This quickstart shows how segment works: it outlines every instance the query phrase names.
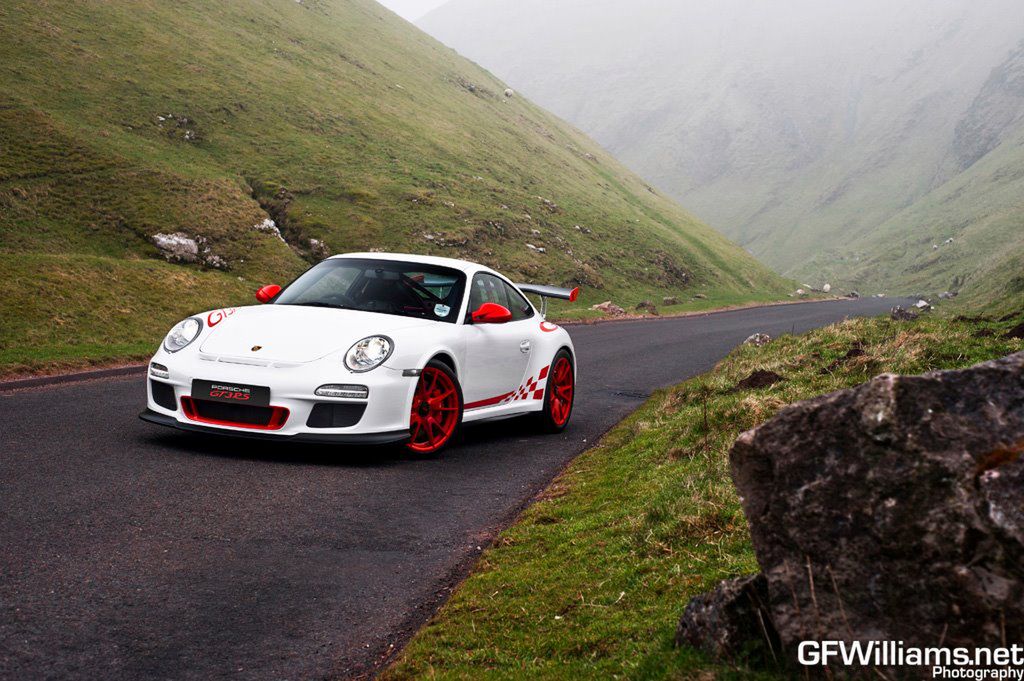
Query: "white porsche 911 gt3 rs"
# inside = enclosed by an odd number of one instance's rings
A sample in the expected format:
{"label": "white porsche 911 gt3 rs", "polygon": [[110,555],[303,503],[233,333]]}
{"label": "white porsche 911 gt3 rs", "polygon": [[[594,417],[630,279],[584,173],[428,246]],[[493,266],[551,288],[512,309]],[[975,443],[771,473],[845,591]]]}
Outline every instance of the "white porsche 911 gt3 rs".
{"label": "white porsche 911 gt3 rs", "polygon": [[149,364],[148,401],[142,420],[187,430],[300,441],[378,444],[403,442],[414,452],[434,453],[448,444],[462,423],[531,414],[548,433],[562,431],[570,420],[575,392],[576,360],[572,342],[566,330],[545,320],[524,293],[575,301],[578,290],[512,283],[494,270],[462,260],[401,254],[359,253],[331,257],[312,267],[285,288],[264,285],[255,295],[262,305],[214,310],[184,319],[170,331]]}

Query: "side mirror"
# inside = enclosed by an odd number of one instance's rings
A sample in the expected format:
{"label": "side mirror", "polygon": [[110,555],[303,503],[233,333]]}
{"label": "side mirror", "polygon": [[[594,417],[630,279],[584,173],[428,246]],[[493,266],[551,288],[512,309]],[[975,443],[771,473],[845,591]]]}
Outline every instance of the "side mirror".
{"label": "side mirror", "polygon": [[478,309],[472,312],[471,317],[473,323],[480,324],[500,324],[508,322],[512,320],[512,314],[509,309],[501,305],[490,302],[482,304]]}
{"label": "side mirror", "polygon": [[271,300],[280,292],[282,287],[275,284],[266,285],[257,290],[255,294],[257,301],[264,304],[269,302]]}

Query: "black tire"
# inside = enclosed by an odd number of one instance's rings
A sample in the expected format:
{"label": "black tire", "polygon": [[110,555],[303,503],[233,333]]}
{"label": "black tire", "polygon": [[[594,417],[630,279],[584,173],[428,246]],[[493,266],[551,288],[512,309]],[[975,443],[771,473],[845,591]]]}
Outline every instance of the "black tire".
{"label": "black tire", "polygon": [[[455,373],[446,363],[431,359],[427,364],[418,380],[423,381],[425,376],[432,372],[438,372],[446,377],[454,388],[457,398],[457,412],[455,412],[455,421],[448,435],[440,445],[435,448],[425,449],[427,443],[417,442],[417,432],[414,427],[414,415],[410,414],[411,439],[406,445],[406,451],[421,456],[435,456],[460,439],[464,409],[463,395],[460,383]],[[416,397],[412,408],[416,410]]]}
{"label": "black tire", "polygon": [[[554,356],[551,362],[543,400],[542,411],[535,415],[536,421],[540,430],[546,433],[558,433],[563,431],[570,422],[575,399],[575,366],[573,358],[567,349],[562,348]],[[563,360],[568,362],[569,374],[571,378],[570,393],[567,413],[564,414],[564,420],[560,420],[558,410],[553,411],[552,406],[553,399],[557,401],[559,397],[553,397],[555,390],[556,369]]]}

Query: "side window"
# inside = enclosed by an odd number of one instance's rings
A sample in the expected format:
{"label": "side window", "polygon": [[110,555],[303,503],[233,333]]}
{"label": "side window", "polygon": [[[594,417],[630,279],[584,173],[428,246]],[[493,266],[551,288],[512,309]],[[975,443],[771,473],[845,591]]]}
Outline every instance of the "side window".
{"label": "side window", "polygon": [[473,280],[470,302],[470,312],[475,310],[485,303],[490,302],[508,307],[508,298],[505,289],[504,282],[492,275],[481,273],[475,276]]}
{"label": "side window", "polygon": [[510,304],[508,307],[512,314],[512,321],[518,321],[531,318],[534,312],[530,304],[515,288],[502,281],[508,299]]}

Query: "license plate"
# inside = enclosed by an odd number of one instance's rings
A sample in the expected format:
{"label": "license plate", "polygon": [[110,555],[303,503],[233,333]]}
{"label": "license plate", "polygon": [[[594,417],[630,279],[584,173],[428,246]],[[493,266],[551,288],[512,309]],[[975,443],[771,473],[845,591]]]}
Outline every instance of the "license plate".
{"label": "license plate", "polygon": [[194,379],[192,383],[191,396],[195,399],[200,399],[258,406],[270,406],[270,387],[256,386],[236,383],[202,380]]}

